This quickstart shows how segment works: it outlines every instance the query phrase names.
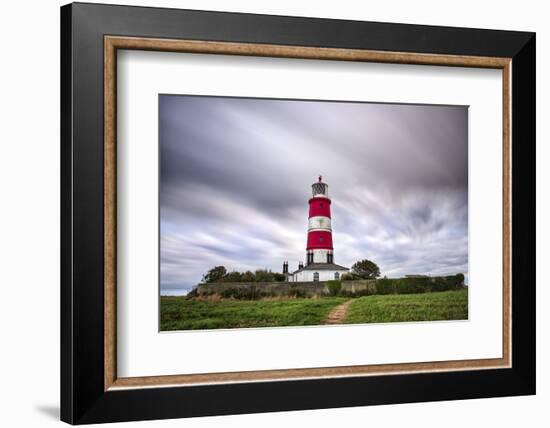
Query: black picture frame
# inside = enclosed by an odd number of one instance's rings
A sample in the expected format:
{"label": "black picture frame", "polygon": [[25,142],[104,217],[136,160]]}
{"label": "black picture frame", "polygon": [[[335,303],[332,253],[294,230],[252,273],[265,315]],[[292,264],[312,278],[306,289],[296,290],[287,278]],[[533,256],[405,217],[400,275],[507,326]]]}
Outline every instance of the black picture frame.
{"label": "black picture frame", "polygon": [[[535,138],[535,33],[291,17],[75,3],[61,7],[61,420],[76,424],[326,408],[535,394]],[[104,221],[103,81],[104,35],[358,49],[436,54],[502,57],[512,58],[512,266],[512,367],[507,369],[457,371],[373,376],[118,390],[104,391]]]}

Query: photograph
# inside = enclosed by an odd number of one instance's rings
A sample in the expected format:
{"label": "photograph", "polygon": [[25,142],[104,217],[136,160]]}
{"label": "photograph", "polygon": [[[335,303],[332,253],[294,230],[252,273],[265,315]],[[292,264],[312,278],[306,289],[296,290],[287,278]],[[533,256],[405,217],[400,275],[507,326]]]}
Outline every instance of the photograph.
{"label": "photograph", "polygon": [[468,320],[468,106],[382,103],[324,100],[276,99],[172,94],[159,94],[159,254],[160,260],[159,331],[167,331]]}

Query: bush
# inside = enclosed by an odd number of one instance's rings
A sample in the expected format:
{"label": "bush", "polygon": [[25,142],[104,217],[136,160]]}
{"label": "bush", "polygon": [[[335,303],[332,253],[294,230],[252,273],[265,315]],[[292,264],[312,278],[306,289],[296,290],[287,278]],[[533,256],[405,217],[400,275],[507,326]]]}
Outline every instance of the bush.
{"label": "bush", "polygon": [[248,283],[253,282],[282,282],[286,281],[286,275],[266,269],[259,269],[254,272],[248,271],[244,272],[244,273],[236,271],[227,272],[226,268],[223,266],[218,266],[209,270],[207,274],[204,274],[203,281],[208,283],[217,282],[244,282]]}
{"label": "bush", "polygon": [[188,299],[190,299],[194,298],[198,296],[198,291],[196,287],[195,287],[185,296]]}
{"label": "bush", "polygon": [[341,291],[341,282],[338,280],[331,280],[326,282],[327,286],[329,290],[329,294],[332,296],[337,296]]}
{"label": "bush", "polygon": [[454,289],[458,289],[463,288],[465,287],[464,282],[464,274],[460,273],[453,276],[446,277],[451,284]]}
{"label": "bush", "polygon": [[432,282],[432,290],[435,291],[445,291],[449,289],[447,281],[443,278],[441,277],[437,277],[439,278],[434,278]]}
{"label": "bush", "polygon": [[241,272],[233,271],[226,274],[216,282],[238,282],[242,281],[242,276]]}
{"label": "bush", "polygon": [[376,281],[375,287],[376,291],[376,294],[384,295],[388,294],[392,294],[395,293],[395,289],[394,284],[395,280],[393,279],[384,278]]}
{"label": "bush", "polygon": [[457,275],[442,277],[417,277],[407,278],[409,277],[394,279],[384,278],[376,281],[376,294],[414,294],[439,291],[455,290],[460,288],[463,286],[464,276],[463,274],[457,274]]}
{"label": "bush", "polygon": [[454,290],[462,288],[464,285],[464,274],[458,274],[450,276],[442,277],[438,277],[433,279],[433,285],[432,287],[433,291],[439,291]]}
{"label": "bush", "polygon": [[273,275],[273,279],[277,282],[282,282],[286,281],[286,275],[281,273],[274,272]]}
{"label": "bush", "polygon": [[255,274],[250,271],[247,271],[242,274],[241,279],[242,282],[255,282]]}
{"label": "bush", "polygon": [[273,282],[274,280],[273,274],[271,271],[264,269],[260,269],[255,271],[255,282]]}
{"label": "bush", "polygon": [[216,282],[217,282],[226,275],[227,272],[225,267],[223,266],[216,266],[208,271],[203,277],[203,281],[207,283]]}
{"label": "bush", "polygon": [[403,278],[396,280],[395,290],[397,294],[411,294],[422,293],[431,291],[431,278],[427,277],[425,278]]}

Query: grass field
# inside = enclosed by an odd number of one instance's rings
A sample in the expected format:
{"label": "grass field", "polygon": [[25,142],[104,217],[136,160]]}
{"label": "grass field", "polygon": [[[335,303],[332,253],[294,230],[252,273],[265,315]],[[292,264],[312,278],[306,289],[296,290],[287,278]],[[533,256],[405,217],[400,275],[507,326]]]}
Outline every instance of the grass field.
{"label": "grass field", "polygon": [[210,300],[186,299],[182,297],[174,297],[162,296],[161,301],[161,330],[180,330],[230,328],[259,327],[294,326],[314,325],[323,324],[330,310],[349,299],[338,297],[332,297],[313,299],[251,300]]}
{"label": "grass field", "polygon": [[[350,299],[343,297],[326,297],[314,299],[302,298],[251,300],[220,299],[216,300],[190,299],[183,297],[161,296],[161,331],[230,328],[259,327],[297,326],[326,324],[327,317],[330,311]],[[463,290],[416,294],[367,296],[353,299],[342,322],[347,324],[417,321],[450,320],[468,319],[468,290]]]}
{"label": "grass field", "polygon": [[463,290],[416,294],[394,295],[381,295],[357,298],[351,305],[344,323],[372,323],[418,321],[451,320],[462,320],[468,318],[468,289]]}

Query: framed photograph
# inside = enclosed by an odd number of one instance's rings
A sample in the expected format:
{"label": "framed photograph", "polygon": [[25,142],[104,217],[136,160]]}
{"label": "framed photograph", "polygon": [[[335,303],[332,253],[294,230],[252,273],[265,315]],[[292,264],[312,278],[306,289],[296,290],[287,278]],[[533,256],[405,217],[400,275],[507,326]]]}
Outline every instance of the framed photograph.
{"label": "framed photograph", "polygon": [[61,368],[61,419],[77,424],[535,394],[535,37],[534,33],[75,3],[61,7],[61,191],[62,197]]}

